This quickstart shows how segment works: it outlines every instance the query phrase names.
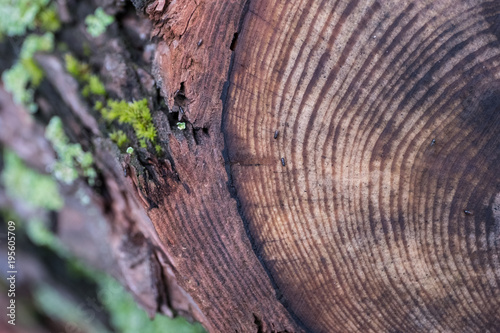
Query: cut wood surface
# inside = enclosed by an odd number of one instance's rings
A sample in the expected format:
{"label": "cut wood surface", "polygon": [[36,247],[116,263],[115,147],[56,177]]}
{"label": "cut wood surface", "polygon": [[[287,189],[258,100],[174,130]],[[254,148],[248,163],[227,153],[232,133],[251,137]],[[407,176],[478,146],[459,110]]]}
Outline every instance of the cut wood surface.
{"label": "cut wood surface", "polygon": [[294,314],[313,332],[431,332],[499,331],[500,327],[500,243],[500,3],[475,1],[307,1],[287,2],[251,1],[235,52],[223,130],[225,134],[234,185],[256,249]]}
{"label": "cut wood surface", "polygon": [[[252,314],[261,331],[281,330],[277,325],[276,314],[287,331],[337,332],[492,332],[500,330],[500,47],[500,3],[496,1],[282,1],[251,0],[245,3],[208,1],[160,6],[161,0],[150,5],[147,11],[156,23],[156,34],[163,37],[157,56],[158,71],[171,108],[181,106],[196,138],[196,129],[207,128],[208,135],[193,149],[188,142],[170,143],[180,182],[150,215],[160,236],[177,255],[177,268],[186,274],[184,286],[200,305],[215,331],[255,332],[255,327],[247,326]],[[221,119],[224,142],[219,137]],[[220,150],[226,152],[224,167]],[[165,197],[157,188],[156,196]]]}
{"label": "cut wood surface", "polygon": [[[32,118],[0,87],[0,124],[9,124],[0,134],[1,149],[7,147],[40,171],[46,171],[56,157],[42,130],[53,116],[59,116],[70,139],[92,154],[97,177],[93,186],[82,177],[73,187],[63,187],[66,206],[57,213],[57,231],[75,252],[93,262],[108,253],[102,265],[122,282],[149,314],[183,315],[200,321],[209,332],[316,332],[320,333],[369,332],[500,332],[500,1],[469,0],[367,1],[351,0],[268,1],[260,0],[132,1],[143,16],[139,18],[131,6],[112,0],[98,4],[117,20],[98,39],[86,34],[84,18],[95,11],[96,1],[57,1],[70,17],[55,36],[57,43],[88,64],[106,86],[107,98],[128,101],[147,99],[157,134],[154,145],[140,148],[131,126],[107,122],[92,107],[95,101],[79,94],[81,86],[65,69],[62,53],[38,54],[34,58],[47,74],[34,95],[40,110]],[[135,152],[125,155],[107,136],[118,128],[125,131]],[[77,189],[89,193],[90,207],[77,203]],[[84,236],[99,230],[108,230],[107,235]],[[14,53],[13,43],[0,44]],[[0,188],[0,203],[8,201]],[[0,61],[2,68],[13,59]]]}

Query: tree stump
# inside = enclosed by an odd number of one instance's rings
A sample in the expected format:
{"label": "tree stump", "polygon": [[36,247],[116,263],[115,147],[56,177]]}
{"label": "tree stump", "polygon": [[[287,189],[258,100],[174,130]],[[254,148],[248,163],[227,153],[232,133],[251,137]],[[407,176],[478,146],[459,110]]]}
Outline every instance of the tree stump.
{"label": "tree stump", "polygon": [[[208,128],[209,136],[187,154],[182,145],[173,152],[178,170],[190,170],[188,179],[156,209],[151,210],[152,219],[164,242],[182,258],[179,270],[191,273],[185,286],[201,306],[214,331],[255,332],[250,323],[252,313],[259,331],[362,332],[493,332],[500,329],[500,243],[500,3],[483,1],[301,1],[297,2],[254,0],[225,2],[207,1],[196,4],[151,5],[147,10],[163,40],[157,57],[164,90],[172,108],[181,105],[194,129]],[[225,149],[225,166],[217,151]],[[182,89],[182,101],[175,93]],[[230,179],[227,186],[224,165]],[[223,142],[219,136],[222,121]]]}
{"label": "tree stump", "polygon": [[[146,18],[140,19],[109,0],[103,6],[117,14],[117,22],[101,38],[89,39],[84,28],[85,13],[91,13],[88,3],[71,0],[73,18],[57,36],[80,56],[86,54],[83,39],[92,46],[91,65],[103,77],[110,97],[122,100],[149,100],[161,154],[137,146],[133,156],[123,154],[107,137],[105,121],[78,92],[78,83],[65,72],[61,55],[37,55],[37,60],[48,74],[37,95],[41,109],[37,119],[42,124],[56,114],[63,120],[68,136],[93,153],[99,185],[80,185],[90,192],[96,215],[110,226],[109,247],[118,276],[150,314],[189,315],[214,332],[500,332],[500,2],[476,0],[393,0],[269,1],[263,0],[131,1]],[[0,135],[1,143],[19,152],[21,142],[38,140],[38,156],[54,156],[40,129],[33,125],[19,127],[30,135]],[[27,123],[7,101],[8,95],[0,88],[0,123]],[[79,207],[60,211],[59,219],[78,213],[82,221],[88,208]],[[43,159],[31,164],[43,171]],[[148,72],[152,52],[154,57],[152,74]],[[185,122],[185,130],[177,128],[176,122]],[[153,46],[146,37],[152,28]]]}

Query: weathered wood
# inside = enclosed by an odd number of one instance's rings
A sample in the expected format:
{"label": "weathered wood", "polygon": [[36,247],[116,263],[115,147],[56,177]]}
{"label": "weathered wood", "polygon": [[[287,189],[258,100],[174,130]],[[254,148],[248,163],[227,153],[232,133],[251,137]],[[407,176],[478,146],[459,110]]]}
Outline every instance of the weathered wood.
{"label": "weathered wood", "polygon": [[[155,57],[156,75],[171,111],[178,112],[179,119],[187,122],[187,128],[183,133],[159,131],[160,139],[168,144],[170,158],[168,163],[151,159],[151,176],[146,182],[139,184],[138,188],[145,188],[144,195],[155,205],[148,204],[148,213],[162,241],[170,253],[179,284],[191,295],[207,318],[198,318],[210,332],[250,332],[261,331],[298,332],[303,331],[279,300],[279,291],[275,290],[267,273],[252,249],[252,245],[237,208],[237,202],[231,189],[223,155],[224,143],[221,131],[221,118],[223,106],[221,96],[227,78],[232,52],[230,47],[241,17],[245,12],[243,1],[226,2],[214,1],[165,3],[158,1],[149,5],[145,10],[157,25],[152,34],[162,38],[158,45]],[[156,121],[160,129],[169,127],[165,114],[157,114]]]}
{"label": "weathered wood", "polygon": [[[100,73],[112,98],[150,100],[162,154],[137,148],[132,161],[116,161],[115,156],[126,159],[105,137],[105,124],[69,82],[59,56],[44,55],[36,57],[48,74],[38,93],[41,123],[55,114],[62,118],[68,135],[93,154],[100,184],[92,188],[92,202],[100,218],[110,224],[109,245],[117,275],[149,313],[186,314],[201,322],[211,332],[495,332],[500,330],[500,8],[499,1],[406,0],[392,1],[279,1],[256,0],[138,1],[132,2],[153,22],[154,50],[153,78],[147,71],[153,46],[137,36],[146,36],[151,25],[125,14],[105,35],[90,41],[85,39],[82,14],[75,14],[75,24],[59,36],[77,55],[84,39],[96,51],[89,61]],[[29,135],[0,133],[0,141],[26,158],[32,153],[20,144],[43,135],[36,127]],[[0,121],[22,124],[28,132],[30,118],[0,105]],[[40,160],[32,164],[42,170],[54,156],[43,137],[34,149]],[[74,1],[75,13],[92,12],[83,3]],[[64,208],[58,219],[66,219],[79,209]],[[160,88],[168,110],[157,94],[154,83]],[[177,129],[176,121],[186,122],[186,130]],[[136,42],[133,54],[127,45]]]}
{"label": "weathered wood", "polygon": [[[182,107],[196,139],[196,129],[207,128],[209,135],[198,142],[170,138],[170,147],[179,181],[164,179],[147,190],[158,206],[148,211],[161,239],[174,254],[179,275],[187,279],[180,283],[191,293],[211,323],[211,331],[253,331],[250,314],[270,332],[285,309],[297,323],[312,332],[360,332],[497,331],[500,327],[499,256],[500,214],[500,84],[500,3],[483,1],[302,1],[296,2],[253,0],[246,2],[155,3],[145,10],[156,23],[156,34],[162,37],[156,58],[163,87],[171,108]],[[225,165],[229,175],[229,189],[220,150],[227,151]],[[221,90],[229,69],[228,93]],[[225,144],[219,136],[221,116]],[[175,98],[181,88],[182,99]],[[237,199],[241,217],[236,213]]]}

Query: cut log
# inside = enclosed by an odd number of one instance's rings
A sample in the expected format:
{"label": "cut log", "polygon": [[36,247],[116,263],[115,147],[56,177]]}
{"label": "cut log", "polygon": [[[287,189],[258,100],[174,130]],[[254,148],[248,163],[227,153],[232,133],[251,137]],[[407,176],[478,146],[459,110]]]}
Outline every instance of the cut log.
{"label": "cut log", "polygon": [[[156,23],[156,33],[163,38],[157,55],[158,73],[171,108],[182,107],[196,137],[197,129],[208,128],[209,135],[197,143],[169,141],[181,186],[165,182],[149,190],[157,205],[149,213],[161,238],[177,257],[176,267],[187,280],[183,285],[199,304],[214,331],[255,332],[250,323],[252,313],[261,331],[360,332],[498,331],[500,327],[500,243],[500,3],[483,1],[276,1],[254,0],[248,1],[151,4],[146,10]],[[219,135],[221,118],[224,143]],[[224,165],[219,151],[226,151]],[[225,91],[222,87],[229,69]]]}
{"label": "cut log", "polygon": [[[85,13],[94,12],[89,3],[72,1],[74,19],[56,37],[82,58],[86,44],[93,52],[88,61],[102,77],[110,98],[129,101],[147,99],[152,110],[160,154],[137,146],[132,155],[123,154],[107,137],[108,125],[78,91],[79,86],[64,70],[61,54],[35,57],[47,74],[36,95],[40,108],[37,126],[56,115],[64,122],[67,135],[93,154],[98,177],[95,185],[79,184],[89,193],[100,224],[109,223],[108,246],[113,270],[149,314],[186,315],[201,322],[211,332],[500,332],[500,1],[394,0],[271,1],[263,0],[132,1],[146,17],[141,20],[109,0],[107,10],[121,13],[105,35],[91,40],[84,30]],[[0,141],[23,156],[40,156],[32,165],[43,171],[54,156],[40,129],[29,125],[15,135],[0,135]],[[28,117],[7,104],[8,95],[0,90],[0,123],[29,124]],[[66,206],[57,217],[65,221],[78,212],[82,222],[86,208]],[[38,143],[29,150],[23,145],[30,140]],[[150,28],[154,38],[147,42]],[[153,73],[148,72],[153,57]]]}

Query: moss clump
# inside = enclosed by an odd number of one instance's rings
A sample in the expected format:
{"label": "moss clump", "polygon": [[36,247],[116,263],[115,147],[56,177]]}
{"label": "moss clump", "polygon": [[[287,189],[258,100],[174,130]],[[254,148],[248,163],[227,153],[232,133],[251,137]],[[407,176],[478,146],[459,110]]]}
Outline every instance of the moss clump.
{"label": "moss clump", "polygon": [[54,32],[60,29],[61,25],[56,9],[54,5],[53,5],[38,13],[39,14],[35,22],[35,24],[41,28],[42,30],[47,31]]}
{"label": "moss clump", "polygon": [[37,110],[37,106],[33,103],[34,97],[34,88],[28,86],[32,80],[32,74],[25,68],[21,62],[18,62],[10,69],[4,72],[2,76],[2,79],[5,85],[6,90],[12,94],[14,101],[18,104],[26,106],[30,112],[34,112]]}
{"label": "moss clump", "polygon": [[94,105],[94,110],[95,110],[99,112],[101,112],[104,108],[105,107],[103,102],[101,101],[96,101]]}
{"label": "moss clump", "polygon": [[66,54],[64,58],[65,59],[66,69],[70,75],[71,75],[76,79],[81,82],[85,82],[89,80],[90,73],[90,69],[89,65],[79,61],[73,56],[70,54]]}
{"label": "moss clump", "polygon": [[[87,98],[93,96],[101,99],[94,102],[94,109],[102,114],[105,119],[109,121],[117,120],[122,124],[127,124],[132,125],[143,147],[147,147],[147,140],[154,142],[156,135],[156,131],[153,127],[149,110],[146,99],[138,102],[130,103],[123,101],[112,101],[104,102],[101,98],[106,96],[106,90],[104,85],[100,80],[98,76],[91,74],[89,65],[79,61],[69,53],[65,57],[66,67],[67,71],[81,83],[85,85],[82,90],[82,95]],[[113,130],[109,136],[112,141],[116,143],[119,147],[123,147],[128,141],[126,134],[121,130]]]}
{"label": "moss clump", "polygon": [[85,22],[87,26],[87,30],[89,34],[93,37],[97,37],[101,35],[101,34],[105,32],[107,27],[114,22],[114,17],[106,14],[102,8],[97,8],[94,15],[90,15],[86,17]]}
{"label": "moss clump", "polygon": [[106,92],[104,84],[100,81],[99,77],[95,75],[90,75],[89,78],[88,82],[84,87],[82,90],[82,95],[85,97],[89,97],[90,95],[101,96],[105,96]]}
{"label": "moss clump", "polygon": [[177,122],[177,124],[176,124],[178,129],[181,130],[185,130],[186,126],[186,123],[184,122]]}
{"label": "moss clump", "polygon": [[[66,66],[66,70],[82,84],[84,84],[82,91],[82,95],[87,98],[92,96],[96,98],[94,109],[102,114],[103,118],[109,122],[116,121],[121,124],[126,124],[132,126],[142,148],[146,148],[149,142],[154,145],[155,143],[157,134],[153,124],[151,114],[148,105],[147,99],[133,102],[110,100],[105,102],[101,99],[107,95],[104,85],[96,75],[92,75],[88,64],[79,61],[68,53],[65,57]],[[119,147],[123,147],[128,141],[125,133],[121,130],[114,130],[109,136]],[[161,146],[155,145],[154,147],[157,153],[161,153]]]}
{"label": "moss clump", "polygon": [[49,52],[53,50],[54,42],[52,33],[60,28],[60,22],[56,12],[55,4],[48,0],[0,0],[0,40],[5,36],[18,36],[26,34],[28,31],[38,28],[47,33],[41,36],[34,34],[28,36],[25,40],[21,50],[19,59],[13,67],[3,73],[2,77],[6,90],[12,94],[15,102],[24,106],[31,112],[35,112],[38,106],[33,102],[34,96],[34,91],[43,78],[43,72],[33,59],[34,53],[42,51]]}
{"label": "moss clump", "polygon": [[34,60],[30,58],[31,59],[24,59],[20,60],[19,67],[24,68],[22,69],[28,73],[29,73],[29,82],[33,87],[34,88],[38,87],[42,80],[43,80],[44,74],[43,70],[40,68]]}
{"label": "moss clump", "polygon": [[43,70],[38,66],[33,57],[36,52],[49,52],[53,50],[54,44],[54,37],[52,33],[46,33],[42,36],[33,34],[28,36],[24,42],[20,54],[20,58],[12,68],[4,72],[2,77],[6,90],[12,94],[15,102],[25,106],[30,112],[34,112],[38,109],[34,101],[34,91],[40,83],[43,78]]}
{"label": "moss clump", "polygon": [[104,119],[111,121],[117,120],[120,124],[128,124],[132,126],[140,143],[141,147],[146,148],[148,141],[154,144],[157,134],[153,124],[151,114],[148,105],[147,99],[141,99],[143,100],[132,102],[109,100],[107,107],[100,108],[100,111]]}
{"label": "moss clump", "polygon": [[21,50],[20,57],[22,59],[31,59],[36,52],[51,52],[54,47],[54,37],[52,33],[48,32],[43,35],[32,34],[26,37]]}
{"label": "moss clump", "polygon": [[125,133],[121,130],[116,130],[109,134],[110,139],[118,145],[116,146],[123,147],[128,141],[128,139]]}
{"label": "moss clump", "polygon": [[53,117],[46,129],[45,136],[52,144],[58,156],[58,160],[52,167],[52,171],[55,178],[65,183],[70,184],[72,183],[81,175],[88,178],[90,184],[93,185],[96,177],[96,173],[92,166],[93,162],[92,154],[88,152],[84,152],[79,144],[71,144],[69,140],[64,132],[60,118],[56,117]]}
{"label": "moss clump", "polygon": [[55,4],[48,0],[0,0],[0,37],[5,36],[17,36],[26,34],[30,30],[37,28],[41,28],[44,31],[49,31],[54,32],[60,28],[60,22],[55,9]]}
{"label": "moss clump", "polygon": [[79,61],[74,57],[70,54],[66,54],[65,57],[66,69],[70,75],[71,75],[80,82],[84,86],[82,90],[82,95],[87,98],[92,95],[97,96],[105,96],[106,92],[105,87],[97,75],[91,74],[90,68],[88,64]]}
{"label": "moss clump", "polygon": [[1,179],[7,191],[7,194],[13,198],[20,199],[34,207],[39,207],[51,210],[58,210],[62,208],[63,204],[63,200],[60,195],[57,183],[49,176],[41,174],[28,167],[22,162],[20,158],[10,151],[6,150],[3,155],[5,164]]}

